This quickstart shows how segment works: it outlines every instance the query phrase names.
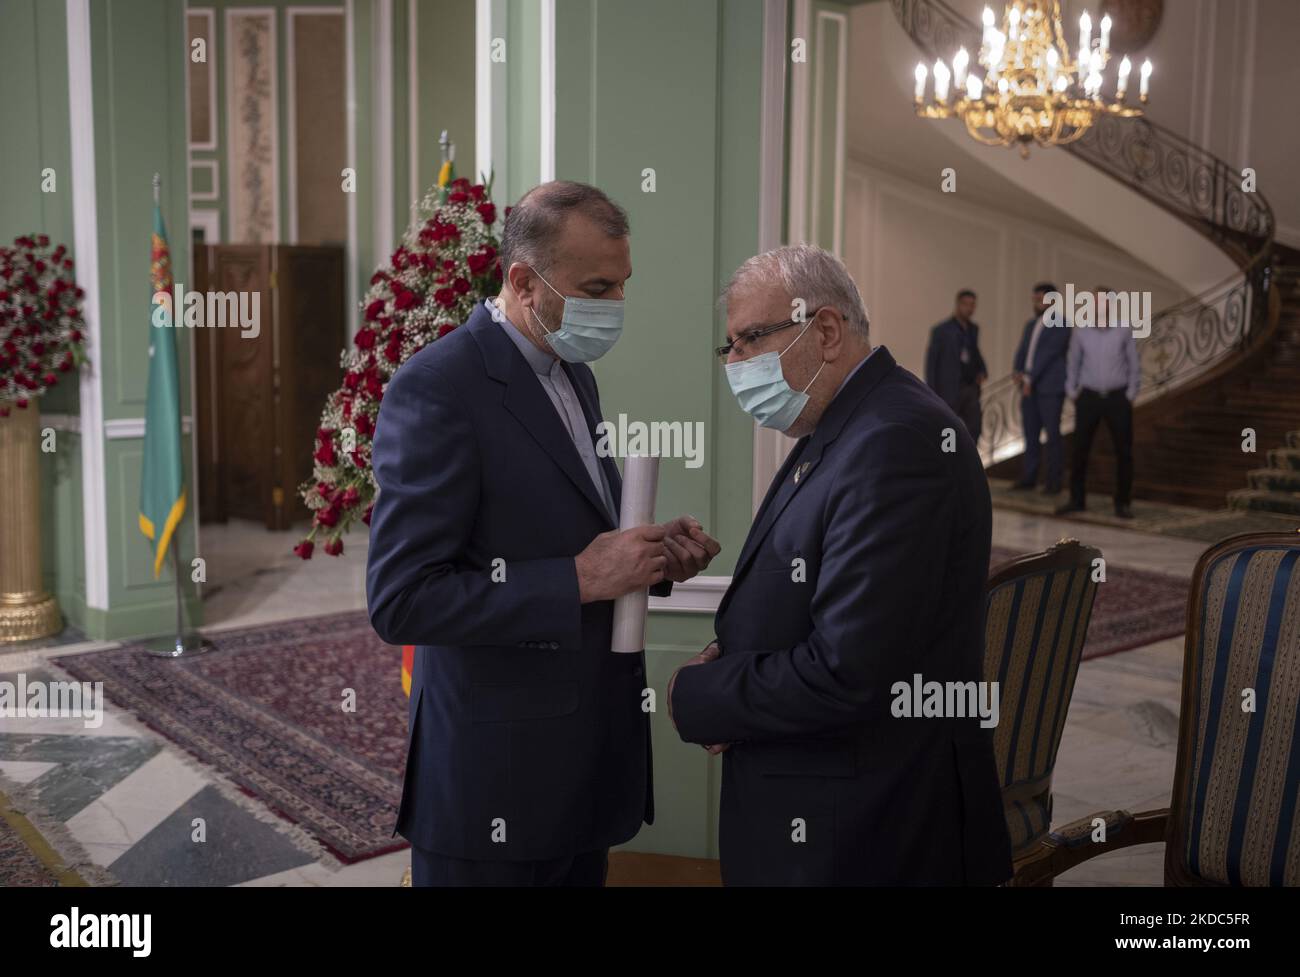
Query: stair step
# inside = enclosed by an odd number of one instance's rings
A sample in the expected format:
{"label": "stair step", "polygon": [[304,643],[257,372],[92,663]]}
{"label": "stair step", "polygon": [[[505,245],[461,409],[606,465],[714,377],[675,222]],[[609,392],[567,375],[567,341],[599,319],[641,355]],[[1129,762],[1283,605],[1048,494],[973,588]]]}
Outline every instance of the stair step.
{"label": "stair step", "polygon": [[1300,448],[1280,448],[1269,450],[1268,456],[1270,468],[1300,472]]}
{"label": "stair step", "polygon": [[1246,474],[1251,488],[1274,492],[1293,494],[1300,498],[1300,471],[1282,468],[1268,468],[1264,469],[1253,469]]}
{"label": "stair step", "polygon": [[1237,509],[1276,512],[1300,516],[1300,494],[1292,494],[1264,491],[1256,489],[1240,489],[1229,493],[1228,497],[1229,507]]}

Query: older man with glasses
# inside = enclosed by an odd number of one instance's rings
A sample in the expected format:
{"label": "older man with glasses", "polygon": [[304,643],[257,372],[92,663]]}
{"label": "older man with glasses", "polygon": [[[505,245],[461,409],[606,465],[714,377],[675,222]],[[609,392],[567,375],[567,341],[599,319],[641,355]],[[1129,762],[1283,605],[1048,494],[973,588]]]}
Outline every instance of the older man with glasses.
{"label": "older man with glasses", "polygon": [[721,868],[726,884],[997,884],[1010,876],[1010,858],[989,728],[961,709],[912,711],[898,690],[921,682],[976,684],[981,679],[985,586],[991,539],[991,499],[974,441],[951,409],[882,347],[871,349],[868,318],[859,291],[838,258],[818,248],[798,245],[759,255],[740,267],[725,290],[728,342],[716,350],[741,407],[763,425],[797,439],[759,509],[715,618],[716,641],[675,673],[668,689],[669,712],[681,737],[724,756],[720,825]]}

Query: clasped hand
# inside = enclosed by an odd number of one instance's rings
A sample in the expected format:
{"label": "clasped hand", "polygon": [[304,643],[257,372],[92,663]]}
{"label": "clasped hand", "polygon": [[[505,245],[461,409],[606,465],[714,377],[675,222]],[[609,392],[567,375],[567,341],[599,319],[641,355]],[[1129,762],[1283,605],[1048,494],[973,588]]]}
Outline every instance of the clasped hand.
{"label": "clasped hand", "polygon": [[609,600],[652,586],[664,580],[683,582],[702,572],[720,551],[720,544],[705,532],[699,522],[691,516],[681,516],[663,524],[652,524],[625,530],[614,530],[598,535],[575,559],[581,603]]}

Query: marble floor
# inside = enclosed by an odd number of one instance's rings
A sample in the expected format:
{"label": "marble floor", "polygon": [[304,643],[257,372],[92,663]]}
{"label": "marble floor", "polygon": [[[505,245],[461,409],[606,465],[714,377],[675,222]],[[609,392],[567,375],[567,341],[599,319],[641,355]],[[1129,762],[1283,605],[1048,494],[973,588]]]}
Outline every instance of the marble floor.
{"label": "marble floor", "polygon": [[[101,726],[89,729],[81,719],[0,719],[0,790],[19,808],[29,805],[36,826],[68,861],[82,865],[86,879],[116,878],[127,884],[396,885],[409,859],[402,851],[344,867],[301,832],[126,713],[107,704]],[[1097,811],[1123,807],[1136,811],[1167,806],[1173,775],[1183,639],[1176,638],[1082,664],[1068,717],[1056,772],[1054,825]],[[203,548],[209,563],[204,592],[206,632],[300,617],[314,608],[335,611],[364,607],[365,535],[347,537],[348,556],[337,560],[320,553],[306,563],[293,555],[294,533],[269,533],[256,524],[233,521],[223,526],[203,526]],[[995,509],[994,544],[1028,552],[1070,536],[1100,547],[1110,563],[1189,577],[1204,543]],[[1163,846],[1150,845],[1096,858],[1058,880],[1058,885],[1160,885]],[[29,677],[64,678],[48,658],[112,647],[106,643],[78,640],[0,651],[0,681],[24,671]],[[207,843],[195,844],[196,824],[203,826]]]}

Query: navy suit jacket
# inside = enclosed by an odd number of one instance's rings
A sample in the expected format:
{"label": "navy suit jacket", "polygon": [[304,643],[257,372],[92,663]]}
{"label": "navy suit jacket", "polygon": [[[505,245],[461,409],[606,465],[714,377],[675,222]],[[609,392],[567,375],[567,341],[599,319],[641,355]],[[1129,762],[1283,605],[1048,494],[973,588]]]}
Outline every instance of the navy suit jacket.
{"label": "navy suit jacket", "polygon": [[[975,719],[894,717],[891,707],[895,682],[981,680],[986,588],[991,542],[991,497],[976,448],[957,416],[882,347],[876,350],[832,401],[812,434],[795,444],[756,517],[714,621],[722,657],[678,672],[671,707],[681,738],[699,744],[733,743],[724,754],[720,826],[721,869],[727,884],[992,884],[1011,876],[1010,851],[989,730]],[[952,429],[957,451],[942,451],[945,429]],[[801,818],[807,839],[791,840]]]}
{"label": "navy suit jacket", "polygon": [[[1036,346],[1033,368],[1029,373],[1033,392],[1048,395],[1064,395],[1066,383],[1067,365],[1067,353],[1070,336],[1069,328],[1045,327]],[[1026,323],[1014,359],[1013,368],[1016,372],[1025,373],[1025,365],[1034,327],[1038,320],[1035,316]]]}
{"label": "navy suit jacket", "polygon": [[[541,860],[592,851],[628,840],[653,819],[649,717],[643,710],[644,655],[611,653],[612,601],[581,604],[574,558],[597,534],[616,528],[550,399],[517,347],[481,304],[465,325],[426,347],[398,369],[385,391],[374,440],[373,463],[379,490],[371,521],[367,589],[371,623],[385,642],[416,645],[410,705],[408,757],[396,829],[415,845],[452,857],[488,860]],[[564,365],[594,436],[601,417],[595,378],[587,365]],[[622,483],[612,459],[600,458],[617,506]],[[493,841],[494,829],[504,826],[504,841]]]}
{"label": "navy suit jacket", "polygon": [[[925,377],[926,384],[933,390],[954,410],[958,404],[962,370],[961,353],[965,342],[961,325],[954,316],[932,328],[926,354]],[[975,351],[975,373],[987,375],[988,371],[978,346],[979,326],[971,321],[968,326]]]}

